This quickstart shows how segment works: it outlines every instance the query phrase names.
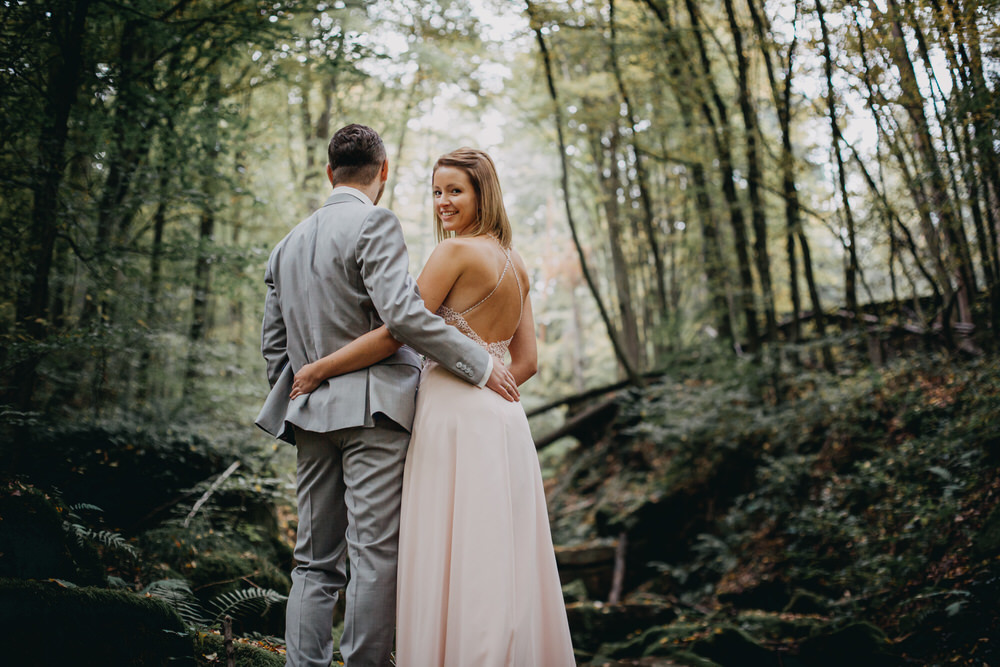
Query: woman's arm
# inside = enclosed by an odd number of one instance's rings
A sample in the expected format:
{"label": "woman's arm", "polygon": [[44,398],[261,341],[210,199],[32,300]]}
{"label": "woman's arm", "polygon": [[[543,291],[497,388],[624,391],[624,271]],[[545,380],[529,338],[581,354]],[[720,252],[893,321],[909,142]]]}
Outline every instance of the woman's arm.
{"label": "woman's arm", "polygon": [[398,350],[402,344],[391,337],[388,330],[384,325],[363,335],[334,352],[314,362],[305,365],[295,373],[292,390],[290,394],[291,399],[313,391],[323,380],[367,367],[386,358]]}
{"label": "woman's arm", "polygon": [[[294,376],[291,399],[313,391],[323,380],[367,367],[393,354],[403,344],[394,339],[384,325],[363,335],[336,351],[314,362],[304,365]],[[464,269],[464,265],[457,254],[455,244],[446,242],[438,245],[417,280],[418,286],[426,307],[433,312],[441,305],[460,274]]]}
{"label": "woman's arm", "polygon": [[519,386],[537,373],[537,343],[530,298],[525,294],[525,302],[520,322],[509,346],[509,350],[511,357],[510,371]]}

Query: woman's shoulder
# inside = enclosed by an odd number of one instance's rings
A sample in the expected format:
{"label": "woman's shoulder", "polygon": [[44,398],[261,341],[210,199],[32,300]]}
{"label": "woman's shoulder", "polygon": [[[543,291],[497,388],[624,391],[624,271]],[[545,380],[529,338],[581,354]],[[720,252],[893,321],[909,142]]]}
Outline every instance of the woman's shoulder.
{"label": "woman's shoulder", "polygon": [[507,250],[509,254],[511,261],[515,268],[523,272],[527,272],[527,267],[526,263],[522,257],[512,245]]}
{"label": "woman's shoulder", "polygon": [[489,237],[483,236],[475,236],[471,237],[452,237],[440,241],[434,251],[455,259],[481,260],[486,256],[496,252],[495,246]]}
{"label": "woman's shoulder", "polygon": [[479,250],[476,243],[470,241],[469,239],[460,237],[454,237],[441,240],[434,249],[433,254],[436,255],[441,259],[447,259],[450,261],[464,261],[469,259],[471,255],[476,254]]}
{"label": "woman's shoulder", "polygon": [[512,247],[509,248],[511,261],[512,265],[520,280],[527,281],[530,275],[526,263],[520,254]]}

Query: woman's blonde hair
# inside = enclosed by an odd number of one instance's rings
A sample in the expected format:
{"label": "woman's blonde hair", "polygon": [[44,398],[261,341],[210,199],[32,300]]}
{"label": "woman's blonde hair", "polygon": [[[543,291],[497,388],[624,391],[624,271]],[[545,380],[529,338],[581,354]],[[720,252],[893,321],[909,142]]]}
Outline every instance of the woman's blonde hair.
{"label": "woman's blonde hair", "polygon": [[[477,217],[472,231],[473,235],[489,234],[497,238],[502,247],[510,248],[512,240],[512,229],[504,206],[500,184],[493,161],[487,153],[471,148],[463,147],[442,156],[435,163],[431,176],[441,167],[450,167],[462,169],[467,173],[474,188],[477,204]],[[435,235],[438,242],[450,237],[454,234],[445,230],[436,206],[434,210],[435,226]]]}

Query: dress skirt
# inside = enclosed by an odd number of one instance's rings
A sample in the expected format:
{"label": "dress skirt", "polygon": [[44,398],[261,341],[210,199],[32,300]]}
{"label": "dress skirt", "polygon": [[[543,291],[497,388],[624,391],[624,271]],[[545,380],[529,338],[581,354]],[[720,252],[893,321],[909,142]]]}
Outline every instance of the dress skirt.
{"label": "dress skirt", "polygon": [[475,388],[433,363],[424,368],[418,393],[413,432],[405,464],[399,545],[397,628],[397,666],[402,667],[570,667],[575,665],[566,614],[554,554],[538,460],[522,404],[507,401],[490,390]]}

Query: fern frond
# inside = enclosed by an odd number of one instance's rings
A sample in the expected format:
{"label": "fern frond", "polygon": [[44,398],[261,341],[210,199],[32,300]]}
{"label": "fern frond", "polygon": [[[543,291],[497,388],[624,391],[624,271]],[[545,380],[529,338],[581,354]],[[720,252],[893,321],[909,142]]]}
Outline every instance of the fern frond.
{"label": "fern frond", "polygon": [[206,627],[209,623],[203,609],[186,581],[177,579],[166,579],[153,582],[144,588],[140,593],[164,601],[176,611],[187,626]]}
{"label": "fern frond", "polygon": [[101,507],[88,503],[77,503],[69,506],[69,510],[74,512],[79,511],[88,511],[98,513],[103,513],[104,511]]}
{"label": "fern frond", "polygon": [[268,611],[272,605],[286,601],[287,597],[272,589],[252,588],[234,591],[220,595],[211,601],[211,605],[216,611],[216,619],[220,619],[227,614],[236,618],[244,617],[252,613],[262,615]]}
{"label": "fern frond", "polygon": [[78,544],[82,545],[88,540],[96,541],[113,550],[124,552],[130,555],[133,559],[138,558],[138,550],[124,539],[120,534],[105,530],[97,531],[80,524],[73,523],[69,525],[68,529],[74,533],[77,540]]}

